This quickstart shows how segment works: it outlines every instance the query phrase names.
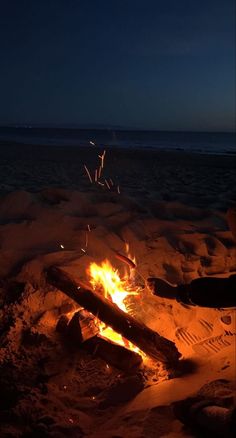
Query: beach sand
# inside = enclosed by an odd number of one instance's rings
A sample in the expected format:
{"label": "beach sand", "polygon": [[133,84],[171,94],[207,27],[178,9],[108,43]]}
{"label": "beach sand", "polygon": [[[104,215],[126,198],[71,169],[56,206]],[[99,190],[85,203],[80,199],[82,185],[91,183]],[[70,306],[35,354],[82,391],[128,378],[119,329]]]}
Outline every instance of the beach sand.
{"label": "beach sand", "polygon": [[[233,323],[227,331],[221,320],[222,316],[229,315],[235,320],[235,310],[190,308],[171,300],[154,297],[144,284],[147,277],[160,277],[176,284],[185,283],[202,276],[226,276],[236,272],[236,246],[226,220],[226,209],[236,201],[235,157],[194,154],[181,151],[171,152],[104,148],[106,151],[100,184],[95,182],[104,149],[92,148],[38,147],[19,145],[2,145],[0,155],[0,272],[1,284],[0,307],[0,375],[2,436],[45,436],[55,437],[72,436],[141,438],[195,436],[174,417],[172,403],[194,394],[207,382],[214,394],[215,380],[224,379],[234,394],[235,358],[235,332]],[[100,262],[106,258],[123,274],[125,265],[114,256],[117,252],[126,255],[126,243],[137,264],[136,281],[143,287],[140,296],[132,301],[134,315],[159,334],[175,342],[183,358],[192,362],[193,368],[174,378],[159,364],[150,375],[146,369],[131,376],[107,366],[105,362],[79,350],[68,351],[55,329],[59,316],[75,309],[73,302],[62,293],[46,284],[44,270],[51,265],[59,265],[87,282],[86,269],[91,261]],[[119,396],[115,403],[114,388],[118,387]],[[91,176],[91,183],[84,166],[85,164]]]}

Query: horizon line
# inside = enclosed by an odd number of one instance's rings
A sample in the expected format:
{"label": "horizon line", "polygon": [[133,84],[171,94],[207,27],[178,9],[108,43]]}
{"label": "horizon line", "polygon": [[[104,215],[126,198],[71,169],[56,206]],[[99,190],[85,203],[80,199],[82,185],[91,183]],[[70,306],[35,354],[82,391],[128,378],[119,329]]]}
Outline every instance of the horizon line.
{"label": "horizon line", "polygon": [[223,133],[236,134],[236,130],[221,130],[199,129],[169,129],[147,128],[142,128],[128,127],[117,125],[102,125],[90,124],[86,125],[86,124],[82,125],[70,124],[61,125],[55,124],[45,124],[19,123],[13,124],[0,124],[0,128],[26,129],[36,129],[34,128],[43,129],[67,129],[90,130],[105,130],[130,131],[153,132],[175,132],[182,133],[180,132],[205,133]]}

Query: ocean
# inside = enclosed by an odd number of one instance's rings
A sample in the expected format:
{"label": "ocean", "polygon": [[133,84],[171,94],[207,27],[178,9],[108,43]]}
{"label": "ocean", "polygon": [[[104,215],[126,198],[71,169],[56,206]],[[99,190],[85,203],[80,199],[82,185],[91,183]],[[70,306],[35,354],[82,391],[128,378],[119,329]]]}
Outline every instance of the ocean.
{"label": "ocean", "polygon": [[201,132],[179,132],[130,130],[114,129],[88,129],[66,128],[47,128],[25,127],[0,127],[0,140],[2,145],[11,143],[28,144],[47,146],[91,146],[95,145],[103,147],[121,147],[134,149],[139,148],[166,150],[180,150],[198,153],[217,154],[236,154],[236,133],[219,133],[211,132],[207,133]]}

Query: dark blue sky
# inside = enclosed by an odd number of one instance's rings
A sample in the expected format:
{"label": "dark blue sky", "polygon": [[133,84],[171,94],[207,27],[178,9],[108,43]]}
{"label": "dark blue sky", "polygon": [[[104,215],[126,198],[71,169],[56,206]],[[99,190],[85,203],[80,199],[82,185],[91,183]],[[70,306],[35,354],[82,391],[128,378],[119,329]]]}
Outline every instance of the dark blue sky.
{"label": "dark blue sky", "polygon": [[137,128],[173,130],[234,130],[235,100],[235,0],[5,0],[0,2],[0,36],[1,58],[0,83],[0,125],[26,123],[68,125],[112,125]]}

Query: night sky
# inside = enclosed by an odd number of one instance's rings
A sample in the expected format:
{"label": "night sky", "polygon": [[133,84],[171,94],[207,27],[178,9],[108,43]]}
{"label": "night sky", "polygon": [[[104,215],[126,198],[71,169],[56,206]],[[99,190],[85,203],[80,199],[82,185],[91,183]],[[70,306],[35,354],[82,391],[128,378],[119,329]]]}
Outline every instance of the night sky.
{"label": "night sky", "polygon": [[229,131],[234,130],[235,98],[235,0],[5,0],[0,2],[0,36],[1,58],[0,83],[0,124],[22,124],[100,126],[118,126],[130,128],[170,130],[204,130]]}

